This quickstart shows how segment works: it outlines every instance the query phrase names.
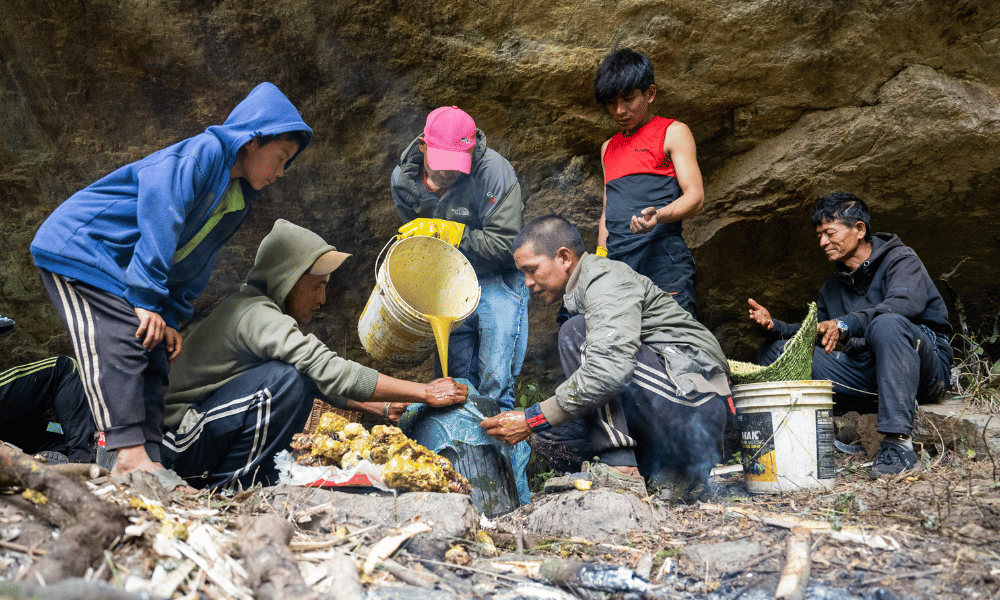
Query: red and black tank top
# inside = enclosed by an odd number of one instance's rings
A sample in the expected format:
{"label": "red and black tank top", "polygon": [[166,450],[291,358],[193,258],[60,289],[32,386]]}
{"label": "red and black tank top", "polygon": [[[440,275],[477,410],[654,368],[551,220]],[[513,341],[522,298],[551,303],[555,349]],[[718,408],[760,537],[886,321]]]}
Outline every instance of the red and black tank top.
{"label": "red and black tank top", "polygon": [[664,140],[667,128],[676,120],[655,116],[634,134],[626,136],[619,132],[608,143],[604,156],[605,183],[629,175],[643,173],[676,177],[673,165],[663,151]]}
{"label": "red and black tank top", "polygon": [[680,235],[682,230],[681,222],[656,225],[652,231],[643,235],[632,234],[630,227],[631,218],[650,206],[660,208],[677,199],[681,193],[673,165],[664,152],[663,148],[666,130],[675,120],[655,116],[632,136],[625,136],[620,133],[609,139],[604,155],[605,190],[607,198],[605,210],[605,224],[609,234],[607,241],[609,256],[614,257],[635,252],[641,247],[669,236]]}

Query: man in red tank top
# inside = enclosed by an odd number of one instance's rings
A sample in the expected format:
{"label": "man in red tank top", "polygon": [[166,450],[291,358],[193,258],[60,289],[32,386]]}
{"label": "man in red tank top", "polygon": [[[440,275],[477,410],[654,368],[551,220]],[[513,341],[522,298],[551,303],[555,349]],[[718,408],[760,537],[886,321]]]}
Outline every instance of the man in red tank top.
{"label": "man in red tank top", "polygon": [[601,152],[605,181],[604,207],[599,226],[597,254],[627,263],[637,272],[648,277],[664,291],[671,293],[681,306],[694,316],[696,271],[693,258],[683,239],[681,220],[699,213],[704,203],[703,183],[696,157],[696,145],[690,130],[683,122],[652,115],[649,108],[656,95],[653,66],[645,55],[626,48],[613,52],[605,57],[594,76],[594,97],[616,122],[621,131],[603,144]]}

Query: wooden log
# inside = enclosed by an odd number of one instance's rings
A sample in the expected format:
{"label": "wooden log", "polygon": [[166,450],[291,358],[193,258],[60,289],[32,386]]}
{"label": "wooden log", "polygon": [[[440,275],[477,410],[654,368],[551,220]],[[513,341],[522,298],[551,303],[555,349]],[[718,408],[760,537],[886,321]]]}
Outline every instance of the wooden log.
{"label": "wooden log", "polygon": [[[46,469],[62,474],[74,480],[82,482],[108,474],[107,470],[95,464],[85,463],[68,463],[62,464],[46,465]],[[20,485],[17,478],[0,472],[0,487],[7,486],[7,487]]]}
{"label": "wooden log", "polygon": [[29,489],[36,493],[35,500],[41,502],[52,502],[71,515],[76,521],[62,530],[58,540],[51,540],[42,546],[45,556],[28,570],[26,579],[33,582],[40,579],[48,584],[72,577],[81,577],[103,557],[104,551],[112,546],[115,540],[124,533],[128,520],[124,510],[114,504],[93,496],[84,485],[44,465],[25,454],[7,446],[0,445],[0,477],[15,481],[15,485]]}
{"label": "wooden log", "polygon": [[90,581],[74,578],[64,580],[53,585],[42,587],[29,585],[25,582],[15,582],[11,580],[0,581],[0,598],[19,600],[158,600],[159,597],[148,594],[134,594],[101,581]]}
{"label": "wooden log", "polygon": [[302,576],[288,546],[294,531],[294,525],[273,513],[256,518],[242,533],[238,542],[245,568],[249,576],[249,583],[257,600],[280,600],[293,597],[297,600],[321,600],[323,596],[309,588]]}
{"label": "wooden log", "polygon": [[789,534],[787,540],[786,563],[777,587],[775,600],[803,600],[810,574],[810,530],[803,528],[793,528]]}

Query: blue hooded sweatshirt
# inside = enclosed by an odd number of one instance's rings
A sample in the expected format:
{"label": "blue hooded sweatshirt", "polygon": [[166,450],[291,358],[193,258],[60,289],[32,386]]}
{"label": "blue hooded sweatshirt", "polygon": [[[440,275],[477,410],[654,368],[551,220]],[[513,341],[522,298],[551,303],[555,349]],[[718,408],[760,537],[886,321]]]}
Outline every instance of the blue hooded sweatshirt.
{"label": "blue hooded sweatshirt", "polygon": [[131,305],[160,313],[166,324],[175,328],[193,315],[192,301],[202,292],[210,276],[221,247],[234,233],[250,213],[256,192],[244,178],[239,180],[244,198],[244,209],[226,214],[187,256],[174,263],[174,255],[204,227],[230,185],[230,171],[236,162],[239,149],[257,137],[296,131],[306,132],[306,142],[285,165],[286,170],[311,139],[312,132],[293,105],[275,85],[263,82],[235,107],[223,125],[212,126],[203,132],[116,170],[68,198],[43,222],[30,247],[37,267],[98,288],[127,300]]}

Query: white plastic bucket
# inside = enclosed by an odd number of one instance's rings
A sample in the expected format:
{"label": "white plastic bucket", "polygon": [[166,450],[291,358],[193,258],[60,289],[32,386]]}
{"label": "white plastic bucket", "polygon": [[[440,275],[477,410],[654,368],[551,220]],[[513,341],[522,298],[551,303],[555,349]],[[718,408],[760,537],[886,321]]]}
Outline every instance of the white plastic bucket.
{"label": "white plastic bucket", "polygon": [[471,264],[459,250],[444,241],[426,236],[414,236],[386,244],[389,251],[376,274],[376,284],[359,320],[358,329],[363,347],[378,361],[401,367],[416,366],[423,362],[436,348],[433,332],[425,314],[456,318],[450,329],[456,329],[478,305],[480,294],[477,276]]}
{"label": "white plastic bucket", "polygon": [[750,493],[776,493],[821,488],[831,489],[835,480],[834,442],[832,382],[824,380],[803,380],[734,385],[732,394],[742,443],[742,456],[747,487]]}

